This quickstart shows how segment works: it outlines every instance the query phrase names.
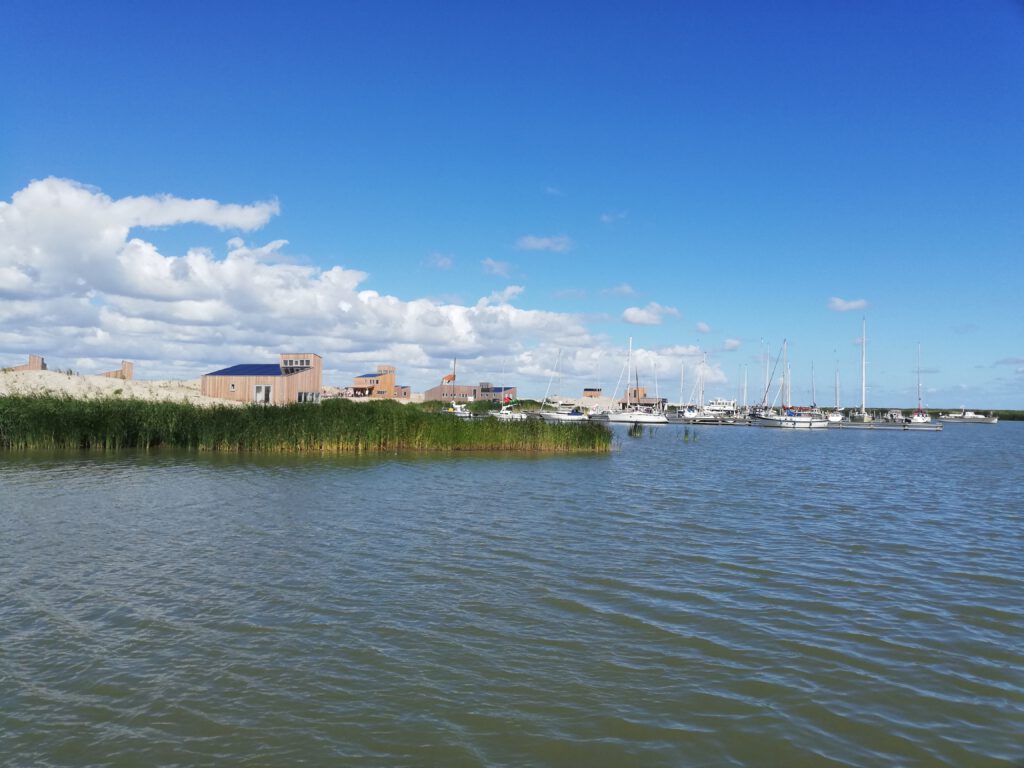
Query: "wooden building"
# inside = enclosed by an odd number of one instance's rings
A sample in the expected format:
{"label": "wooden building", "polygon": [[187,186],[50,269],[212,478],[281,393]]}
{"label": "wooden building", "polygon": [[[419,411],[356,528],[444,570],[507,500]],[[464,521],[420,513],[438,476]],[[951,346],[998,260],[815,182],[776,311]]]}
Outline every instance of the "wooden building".
{"label": "wooden building", "polygon": [[47,366],[43,357],[38,355],[28,355],[28,363],[13,367],[8,370],[15,371],[40,370],[47,370]]}
{"label": "wooden building", "polygon": [[482,382],[477,385],[457,385],[452,382],[443,382],[438,385],[425,391],[423,397],[425,401],[467,402],[483,400],[496,402],[500,403],[517,399],[517,388],[513,386],[495,386],[488,382]]}
{"label": "wooden building", "polygon": [[319,402],[322,386],[322,358],[314,353],[283,353],[278,364],[239,364],[203,375],[201,382],[201,392],[205,396],[227,399],[250,403],[273,404],[283,404],[297,402]]}
{"label": "wooden building", "polygon": [[358,398],[391,399],[408,399],[412,393],[409,386],[397,384],[396,367],[389,365],[378,365],[375,373],[367,373],[354,377],[350,396]]}
{"label": "wooden building", "polygon": [[132,380],[133,376],[133,363],[130,361],[126,361],[122,360],[120,369],[99,374],[101,377],[115,378],[125,380]]}

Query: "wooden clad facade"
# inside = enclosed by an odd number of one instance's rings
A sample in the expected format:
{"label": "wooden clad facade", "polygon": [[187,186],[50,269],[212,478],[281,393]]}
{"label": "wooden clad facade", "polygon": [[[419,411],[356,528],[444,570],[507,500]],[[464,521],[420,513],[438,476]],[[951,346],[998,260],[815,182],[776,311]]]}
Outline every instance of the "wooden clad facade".
{"label": "wooden clad facade", "polygon": [[513,386],[495,386],[488,382],[482,382],[478,385],[459,385],[444,382],[425,391],[424,396],[424,401],[445,401],[466,402],[482,400],[501,402],[518,399],[517,388]]}
{"label": "wooden clad facade", "polygon": [[27,363],[19,366],[14,366],[9,370],[16,371],[39,370],[47,370],[47,366],[43,357],[38,355],[33,355],[29,354]]}
{"label": "wooden clad facade", "polygon": [[112,371],[101,373],[100,376],[125,380],[131,380],[133,377],[133,363],[130,361],[122,361],[120,369]]}
{"label": "wooden clad facade", "polygon": [[249,403],[282,404],[298,402],[319,402],[322,385],[322,358],[314,353],[286,353],[281,355],[278,365],[268,364],[238,365],[203,375],[201,382],[202,395]]}
{"label": "wooden clad facade", "polygon": [[368,373],[354,378],[352,388],[355,397],[385,398],[396,398],[396,367],[389,365],[378,365],[376,373]]}

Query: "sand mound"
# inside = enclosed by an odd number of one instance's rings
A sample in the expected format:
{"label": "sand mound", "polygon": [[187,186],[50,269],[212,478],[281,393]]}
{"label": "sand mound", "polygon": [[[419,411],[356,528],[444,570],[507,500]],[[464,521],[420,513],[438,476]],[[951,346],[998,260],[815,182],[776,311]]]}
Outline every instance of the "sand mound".
{"label": "sand mound", "polygon": [[82,399],[114,397],[150,400],[189,402],[200,405],[238,405],[235,401],[206,397],[200,394],[200,380],[126,380],[98,376],[71,374],[55,371],[31,371],[0,371],[0,395],[13,394],[45,394]]}

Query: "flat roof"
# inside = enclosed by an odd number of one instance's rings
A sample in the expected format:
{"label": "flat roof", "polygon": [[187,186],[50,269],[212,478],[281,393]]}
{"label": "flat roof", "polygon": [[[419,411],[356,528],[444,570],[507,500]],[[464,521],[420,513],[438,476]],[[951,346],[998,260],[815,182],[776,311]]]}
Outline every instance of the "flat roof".
{"label": "flat roof", "polygon": [[276,364],[240,364],[205,374],[211,376],[282,376],[282,371],[280,365]]}

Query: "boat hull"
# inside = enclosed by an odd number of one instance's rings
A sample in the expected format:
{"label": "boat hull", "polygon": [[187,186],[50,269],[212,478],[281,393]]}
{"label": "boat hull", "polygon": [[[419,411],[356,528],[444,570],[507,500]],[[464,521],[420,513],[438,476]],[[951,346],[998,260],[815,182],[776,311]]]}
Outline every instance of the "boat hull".
{"label": "boat hull", "polygon": [[816,429],[827,428],[829,423],[826,418],[802,416],[774,415],[766,416],[757,415],[752,418],[752,425],[772,428],[795,429]]}
{"label": "boat hull", "polygon": [[539,415],[543,420],[552,423],[576,423],[588,421],[587,414],[569,414],[548,412],[544,412]]}
{"label": "boat hull", "polygon": [[667,424],[669,420],[663,414],[636,412],[630,412],[613,412],[606,414],[605,420],[612,423]]}

